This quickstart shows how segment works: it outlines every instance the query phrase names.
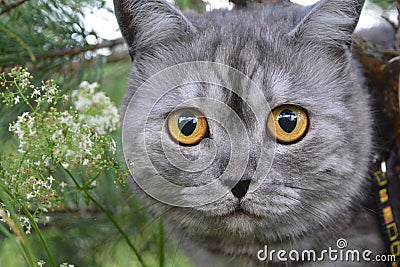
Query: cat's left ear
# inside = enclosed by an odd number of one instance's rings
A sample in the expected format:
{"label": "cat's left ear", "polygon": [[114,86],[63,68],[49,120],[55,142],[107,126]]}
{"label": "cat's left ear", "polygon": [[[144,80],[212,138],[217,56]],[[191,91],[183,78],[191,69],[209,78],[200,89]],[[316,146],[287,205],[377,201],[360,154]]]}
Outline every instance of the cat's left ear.
{"label": "cat's left ear", "polygon": [[308,12],[289,34],[291,36],[307,41],[307,40],[334,47],[339,47],[350,46],[351,42],[351,38],[359,19],[360,14],[365,0],[322,0],[312,6]]}
{"label": "cat's left ear", "polygon": [[133,59],[138,54],[151,54],[154,49],[158,47],[167,47],[168,44],[186,37],[196,30],[183,14],[171,4],[163,0],[114,0],[114,7],[116,16],[123,36],[128,44],[130,54]]}

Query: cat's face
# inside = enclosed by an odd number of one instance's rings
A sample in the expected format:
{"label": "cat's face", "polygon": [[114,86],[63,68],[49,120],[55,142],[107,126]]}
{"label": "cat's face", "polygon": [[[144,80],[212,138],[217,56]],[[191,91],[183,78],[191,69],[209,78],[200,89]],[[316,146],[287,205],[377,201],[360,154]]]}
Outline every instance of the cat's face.
{"label": "cat's face", "polygon": [[[189,19],[164,1],[115,1],[117,15],[123,34],[127,40],[134,63],[129,92],[126,97],[124,125],[124,150],[128,163],[134,162],[134,178],[144,192],[138,190],[145,201],[154,202],[153,211],[193,236],[223,241],[240,240],[244,237],[266,243],[300,236],[320,227],[330,228],[349,213],[353,200],[360,197],[365,178],[371,146],[370,115],[368,101],[359,81],[359,73],[351,61],[348,45],[358,17],[361,4],[357,1],[334,0],[322,2],[312,8],[257,5],[240,10],[208,13],[202,17],[190,15]],[[169,182],[177,186],[170,188]]]}

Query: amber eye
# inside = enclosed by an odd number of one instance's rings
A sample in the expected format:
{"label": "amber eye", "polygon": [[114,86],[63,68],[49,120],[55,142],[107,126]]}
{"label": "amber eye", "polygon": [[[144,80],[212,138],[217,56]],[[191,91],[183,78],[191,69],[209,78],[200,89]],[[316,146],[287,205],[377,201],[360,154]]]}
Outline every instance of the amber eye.
{"label": "amber eye", "polygon": [[198,143],[206,136],[208,131],[208,127],[206,119],[199,111],[192,109],[183,109],[181,110],[175,111],[169,115],[168,120],[168,129],[171,136],[177,141],[181,144],[188,145],[194,145]]}
{"label": "amber eye", "polygon": [[269,131],[272,136],[276,138],[278,142],[289,144],[290,143],[294,143],[301,140],[301,139],[305,134],[308,128],[308,116],[305,110],[299,106],[291,105],[283,105],[274,109],[269,116],[267,122],[267,126]]}

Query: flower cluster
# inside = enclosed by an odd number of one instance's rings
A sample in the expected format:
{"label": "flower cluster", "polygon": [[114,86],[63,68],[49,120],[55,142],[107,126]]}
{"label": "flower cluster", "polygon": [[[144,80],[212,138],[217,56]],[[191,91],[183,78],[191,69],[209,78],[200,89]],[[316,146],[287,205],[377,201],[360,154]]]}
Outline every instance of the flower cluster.
{"label": "flower cluster", "polygon": [[80,84],[79,90],[74,90],[72,94],[72,98],[74,103],[75,108],[79,113],[79,119],[95,129],[99,134],[105,134],[114,131],[118,126],[120,117],[118,113],[118,109],[114,106],[108,97],[102,92],[94,92],[100,86],[96,83],[91,84],[85,81]]}
{"label": "flower cluster", "polygon": [[[21,95],[26,96],[26,92],[34,88],[34,85],[32,85],[32,81],[33,77],[31,75],[27,70],[19,68],[13,68],[8,74],[9,80],[3,72],[0,77],[0,86],[6,90],[1,92],[0,93],[0,100],[7,105],[13,105],[17,104],[21,102]],[[17,90],[14,91],[10,88],[15,86],[14,81],[18,81],[18,85]]]}
{"label": "flower cluster", "polygon": [[[44,214],[60,206],[67,195],[75,191],[78,195],[84,187],[85,190],[94,188],[99,173],[105,170],[110,170],[116,173],[116,183],[123,183],[128,171],[119,164],[115,154],[116,148],[116,142],[107,134],[118,127],[119,117],[118,110],[104,93],[94,91],[99,85],[86,82],[81,83],[79,90],[72,92],[71,107],[65,107],[68,97],[51,81],[42,82],[41,86],[33,86],[32,77],[24,68],[14,68],[8,75],[0,74],[0,100],[7,106],[21,105],[25,104],[28,110],[20,115],[14,122],[9,125],[9,131],[15,134],[19,142],[18,150],[6,157],[0,157],[0,221],[7,224],[14,234],[19,236],[22,231],[26,234],[31,233],[32,225],[39,221],[46,223],[50,220]],[[79,173],[79,179],[74,178],[73,172]],[[10,215],[10,211],[17,217],[17,221]],[[60,102],[65,106],[60,110]],[[38,262],[39,266],[44,265],[44,262]],[[66,263],[60,266],[73,266]],[[15,203],[9,206],[5,203]]]}
{"label": "flower cluster", "polygon": [[[40,114],[35,114],[26,112],[19,116],[16,122],[10,125],[9,130],[17,135],[19,142],[18,153],[28,153],[30,157],[35,159],[34,163],[37,169],[49,168],[50,163],[59,163],[65,168],[73,168],[78,165],[93,167],[98,164],[105,152],[104,146],[108,147],[108,150],[115,154],[115,141],[107,136],[102,136],[95,131],[91,126],[82,122],[79,118],[78,111],[71,109],[67,111],[59,112],[56,108],[52,108],[48,111]],[[44,139],[45,135],[48,138]]]}
{"label": "flower cluster", "polygon": [[[58,87],[53,80],[43,81],[41,86],[35,87],[32,83],[33,76],[25,69],[21,68],[13,68],[7,76],[4,73],[0,74],[0,86],[6,90],[1,92],[0,93],[0,98],[4,104],[10,106],[19,104],[23,102],[29,106],[31,110],[39,110],[44,105],[52,104],[55,105],[60,98],[64,102],[68,100],[68,95],[62,95]],[[34,101],[32,104],[30,100]],[[34,104],[35,108],[31,105]]]}
{"label": "flower cluster", "polygon": [[[63,267],[74,267],[74,266],[73,264],[69,264],[65,262],[61,264],[58,266]],[[38,267],[42,267],[45,266],[46,262],[42,260],[41,260],[37,262]]]}

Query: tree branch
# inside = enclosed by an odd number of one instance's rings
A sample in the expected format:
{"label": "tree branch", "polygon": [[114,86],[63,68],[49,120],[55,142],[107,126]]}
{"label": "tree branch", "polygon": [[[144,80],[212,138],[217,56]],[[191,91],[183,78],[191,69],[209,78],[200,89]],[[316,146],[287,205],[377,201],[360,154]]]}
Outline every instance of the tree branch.
{"label": "tree branch", "polygon": [[[398,50],[385,50],[373,43],[354,37],[353,40],[353,55],[362,65],[371,97],[374,113],[374,121],[375,139],[376,147],[383,151],[392,151],[396,157],[399,155],[400,141],[400,121],[399,102],[400,64],[393,57],[397,55]],[[394,171],[396,178],[400,173],[400,158],[396,158],[396,162],[392,163],[395,167],[390,167],[391,171]]]}
{"label": "tree branch", "polygon": [[5,14],[3,13],[7,13],[11,10],[18,7],[19,6],[28,1],[30,0],[18,0],[14,2],[12,2],[12,3],[8,5],[4,8],[0,10],[0,15]]}
{"label": "tree branch", "polygon": [[39,54],[35,55],[36,59],[39,60],[43,60],[57,58],[68,56],[72,56],[80,54],[89,51],[94,51],[103,48],[112,48],[116,46],[124,43],[124,39],[122,38],[118,38],[120,39],[112,40],[106,40],[98,44],[94,45],[90,45],[78,47],[75,47],[71,49],[63,49],[52,51],[48,53],[44,54]]}

